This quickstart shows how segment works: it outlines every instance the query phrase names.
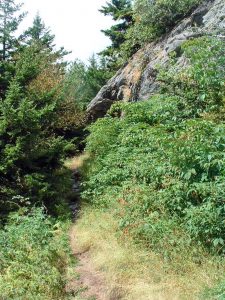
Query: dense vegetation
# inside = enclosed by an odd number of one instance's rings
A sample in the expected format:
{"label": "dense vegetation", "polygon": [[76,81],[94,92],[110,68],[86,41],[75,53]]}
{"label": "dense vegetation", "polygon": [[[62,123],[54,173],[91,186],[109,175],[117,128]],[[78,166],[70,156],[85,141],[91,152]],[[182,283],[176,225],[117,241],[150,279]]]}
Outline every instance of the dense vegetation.
{"label": "dense vegetation", "polygon": [[105,64],[104,59],[99,60],[93,56],[88,65],[78,61],[68,64],[65,58],[68,53],[64,48],[57,49],[54,42],[55,37],[45,25],[40,16],[36,15],[31,26],[18,37],[17,30],[26,13],[21,12],[22,4],[18,4],[13,0],[2,0],[0,6],[0,158],[0,299],[60,299],[65,298],[65,278],[67,266],[69,259],[69,243],[64,236],[70,216],[68,205],[70,199],[72,186],[71,173],[63,164],[66,157],[74,154],[83,147],[82,140],[84,133],[86,106],[110,76],[109,71],[105,72]]}
{"label": "dense vegetation", "polygon": [[104,59],[99,59],[94,54],[89,60],[89,64],[87,65],[83,62],[78,60],[74,62],[70,65],[69,69],[65,77],[64,89],[65,97],[71,99],[74,104],[79,111],[84,111],[89,103],[95,96],[100,89],[106,82],[110,77],[111,73],[106,68],[106,63]]}
{"label": "dense vegetation", "polygon": [[65,225],[61,223],[54,224],[54,220],[49,219],[42,209],[33,209],[28,212],[18,213],[12,214],[5,229],[0,231],[0,245],[1,249],[0,264],[0,299],[41,299],[51,300],[56,299],[61,299],[66,298],[64,286],[65,286],[66,272],[69,256],[67,252],[67,238],[64,232]]}
{"label": "dense vegetation", "polygon": [[2,43],[8,45],[2,56],[0,84],[1,88],[0,123],[0,135],[1,139],[0,154],[1,165],[0,170],[0,203],[1,215],[16,209],[23,204],[18,200],[22,197],[29,198],[29,202],[44,204],[53,210],[59,201],[61,196],[65,191],[59,186],[64,176],[63,171],[62,158],[72,145],[70,141],[65,140],[58,127],[58,120],[64,117],[61,108],[63,104],[62,93],[64,65],[61,60],[65,53],[63,50],[57,51],[53,50],[53,37],[41,22],[39,17],[35,18],[33,26],[26,31],[25,35],[17,40],[14,35],[13,39],[17,45],[16,49],[11,41],[17,20],[16,15],[18,8],[12,1],[1,1],[1,12],[8,22],[4,23],[3,31],[5,35]]}
{"label": "dense vegetation", "polygon": [[56,214],[71,186],[69,175],[63,165],[63,161],[66,156],[75,152],[82,135],[85,121],[85,109],[87,104],[95,95],[109,77],[104,70],[104,62],[98,63],[96,58],[92,57],[88,66],[81,62],[75,62],[68,67],[64,57],[69,53],[62,48],[58,50],[54,44],[54,36],[45,25],[39,15],[36,16],[31,27],[18,37],[14,34],[25,14],[20,12],[22,6],[11,1],[7,0],[1,2],[0,7],[2,21],[0,25],[2,34],[1,43],[1,56],[0,65],[1,69],[0,86],[1,103],[0,108],[0,203],[1,217],[25,205],[21,199],[27,198],[32,204],[45,205],[49,212]]}
{"label": "dense vegetation", "polygon": [[162,84],[161,92],[147,101],[136,103],[120,103],[113,106],[108,113],[107,117],[99,120],[89,128],[90,134],[87,140],[87,150],[91,155],[85,169],[86,179],[84,186],[83,197],[97,207],[110,209],[115,208],[115,212],[120,221],[120,228],[125,234],[133,237],[155,251],[162,254],[165,259],[177,259],[177,255],[191,255],[191,259],[201,263],[202,251],[208,251],[214,254],[224,254],[225,250],[224,170],[225,166],[224,147],[225,143],[224,108],[225,91],[224,80],[225,49],[223,40],[216,38],[207,38],[203,37],[189,42],[183,45],[181,50],[185,59],[190,63],[182,68],[179,62],[179,58],[173,57],[168,67],[160,70],[158,79]]}
{"label": "dense vegetation", "polygon": [[[67,239],[64,233],[68,224],[68,200],[71,194],[71,173],[64,165],[65,158],[83,149],[86,121],[85,110],[89,102],[117,69],[136,51],[146,43],[153,41],[165,34],[199,4],[201,0],[157,1],[137,0],[133,2],[126,0],[112,0],[99,10],[105,15],[110,15],[117,23],[112,27],[103,31],[111,40],[112,44],[86,64],[78,60],[68,65],[64,57],[69,53],[62,48],[56,49],[54,42],[54,36],[37,14],[32,25],[18,37],[15,32],[26,14],[21,11],[22,5],[10,0],[2,0],[0,6],[0,299],[66,299],[65,288],[66,266],[70,259]],[[157,79],[161,84],[161,90],[147,101],[139,103],[120,103],[113,106],[106,117],[87,127],[90,133],[86,140],[86,151],[91,155],[83,169],[83,199],[98,208],[111,209],[119,220],[119,230],[139,243],[151,249],[168,261],[189,253],[194,261],[200,265],[202,253],[210,253],[218,257],[225,254],[225,212],[224,199],[225,141],[224,110],[225,88],[224,81],[225,47],[223,38],[209,36],[191,40],[182,46],[179,54],[174,52],[168,65],[161,68]],[[206,292],[213,297],[224,294],[223,282],[212,292]],[[186,63],[180,65],[181,52]]]}
{"label": "dense vegetation", "polygon": [[[70,216],[67,203],[67,197],[71,192],[71,174],[64,166],[64,160],[66,156],[76,151],[77,144],[76,139],[82,131],[84,121],[84,114],[83,109],[78,108],[75,99],[76,95],[65,94],[68,74],[64,57],[68,53],[62,48],[57,50],[54,44],[54,37],[38,15],[34,19],[33,25],[18,37],[15,33],[26,14],[20,12],[23,5],[17,4],[12,0],[5,0],[0,2],[0,137],[0,299],[60,299],[65,297],[65,283],[66,265],[69,260],[68,241],[64,237],[64,233],[67,229],[65,220]],[[88,92],[91,98],[97,90]],[[59,218],[64,220],[62,227]]]}

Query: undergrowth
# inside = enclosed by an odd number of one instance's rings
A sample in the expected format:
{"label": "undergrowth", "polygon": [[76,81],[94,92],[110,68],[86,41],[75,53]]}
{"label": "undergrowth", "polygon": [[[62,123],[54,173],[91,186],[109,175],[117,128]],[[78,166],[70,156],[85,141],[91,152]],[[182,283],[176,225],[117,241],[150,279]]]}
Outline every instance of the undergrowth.
{"label": "undergrowth", "polygon": [[0,232],[0,300],[28,300],[32,299],[37,300],[41,300],[66,299],[67,296],[65,290],[66,276],[67,268],[71,261],[69,246],[66,232],[69,227],[67,223],[54,220],[46,216],[44,210],[40,208],[35,208],[28,211],[26,210],[20,211],[11,215],[7,224]]}
{"label": "undergrowth", "polygon": [[180,267],[181,272],[184,257],[201,266],[203,257],[202,253],[207,252],[217,256],[225,254],[225,208],[224,204],[225,160],[224,152],[225,145],[224,104],[225,95],[224,78],[225,47],[223,42],[216,38],[200,38],[185,43],[181,50],[184,58],[183,65],[178,57],[174,56],[166,69],[161,71],[158,80],[162,82],[162,88],[159,94],[152,97],[148,101],[137,103],[123,103],[115,104],[109,112],[107,117],[90,126],[90,135],[87,140],[87,150],[90,154],[90,159],[86,162],[83,198],[98,208],[108,208],[118,206],[117,215],[120,220],[120,229],[126,235],[130,236],[162,256],[167,261],[177,260],[181,262]]}

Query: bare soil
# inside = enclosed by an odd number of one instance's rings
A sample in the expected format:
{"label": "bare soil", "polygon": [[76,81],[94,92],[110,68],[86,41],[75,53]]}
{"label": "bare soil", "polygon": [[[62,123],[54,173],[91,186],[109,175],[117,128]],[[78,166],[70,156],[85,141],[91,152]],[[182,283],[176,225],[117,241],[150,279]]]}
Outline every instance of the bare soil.
{"label": "bare soil", "polygon": [[78,274],[77,278],[71,280],[67,287],[68,290],[73,292],[75,294],[79,294],[80,299],[86,299],[107,300],[115,300],[120,299],[110,296],[109,290],[103,275],[101,272],[96,270],[92,262],[88,251],[83,253],[79,253],[76,248],[76,239],[74,231],[72,227],[70,234],[70,242],[73,253],[78,260],[78,264],[76,267],[76,273]]}

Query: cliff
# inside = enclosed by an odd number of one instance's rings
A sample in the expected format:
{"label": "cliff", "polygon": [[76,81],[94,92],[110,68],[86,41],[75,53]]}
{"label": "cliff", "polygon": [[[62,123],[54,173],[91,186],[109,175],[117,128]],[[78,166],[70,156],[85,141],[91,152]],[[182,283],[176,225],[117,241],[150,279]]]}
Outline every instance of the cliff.
{"label": "cliff", "polygon": [[[159,89],[159,82],[157,82],[157,72],[158,66],[166,64],[169,58],[169,54],[173,51],[179,53],[180,46],[187,40],[205,35],[223,35],[225,31],[225,0],[217,0],[211,1],[207,0],[201,5],[188,17],[184,19],[168,34],[156,42],[153,42],[147,45],[136,53],[125,66],[118,71],[114,77],[110,79],[106,85],[102,87],[102,88],[93,100],[89,103],[87,110],[90,119],[95,119],[104,116],[107,111],[115,101],[138,101],[148,99]],[[182,53],[180,58],[182,61]]]}

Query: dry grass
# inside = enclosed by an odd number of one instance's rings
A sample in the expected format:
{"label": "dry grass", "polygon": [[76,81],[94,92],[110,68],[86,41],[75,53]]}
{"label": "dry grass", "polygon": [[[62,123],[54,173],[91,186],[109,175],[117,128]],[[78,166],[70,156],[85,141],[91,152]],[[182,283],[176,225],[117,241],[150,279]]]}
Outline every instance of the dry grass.
{"label": "dry grass", "polygon": [[204,286],[210,285],[224,273],[224,265],[218,266],[218,263],[209,256],[200,266],[190,262],[184,256],[183,263],[183,268],[187,272],[176,272],[175,267],[168,268],[160,258],[159,256],[136,245],[130,240],[123,241],[119,236],[117,229],[117,223],[113,216],[108,212],[102,212],[98,210],[93,210],[93,208],[84,208],[83,213],[76,225],[73,226],[71,234],[73,251],[78,254],[87,253],[89,258],[97,273],[101,272],[106,280],[107,295],[106,299],[141,300],[155,300],[198,299],[198,295]]}
{"label": "dry grass", "polygon": [[68,169],[73,170],[81,168],[81,167],[83,164],[85,160],[89,158],[89,154],[88,153],[84,153],[84,154],[79,155],[69,159],[65,162],[65,165]]}

